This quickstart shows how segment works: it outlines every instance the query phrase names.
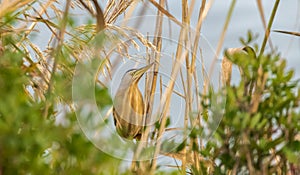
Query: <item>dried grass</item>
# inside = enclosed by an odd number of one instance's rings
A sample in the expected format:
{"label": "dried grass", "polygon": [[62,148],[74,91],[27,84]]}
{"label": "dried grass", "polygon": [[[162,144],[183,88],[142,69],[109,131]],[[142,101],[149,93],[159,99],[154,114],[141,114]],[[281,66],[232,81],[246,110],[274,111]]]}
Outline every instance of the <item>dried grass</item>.
{"label": "dried grass", "polygon": [[0,18],[1,18],[7,14],[15,11],[24,6],[33,2],[35,1],[33,0],[2,0],[1,4],[0,5]]}

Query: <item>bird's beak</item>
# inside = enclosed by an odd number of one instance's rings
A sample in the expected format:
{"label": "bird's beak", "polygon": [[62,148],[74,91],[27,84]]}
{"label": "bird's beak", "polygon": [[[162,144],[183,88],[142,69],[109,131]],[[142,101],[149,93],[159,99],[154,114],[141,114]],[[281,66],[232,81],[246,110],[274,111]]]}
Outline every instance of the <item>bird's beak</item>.
{"label": "bird's beak", "polygon": [[139,80],[146,71],[150,68],[151,68],[154,63],[152,63],[148,65],[141,68],[137,70],[136,71],[134,74],[134,79]]}

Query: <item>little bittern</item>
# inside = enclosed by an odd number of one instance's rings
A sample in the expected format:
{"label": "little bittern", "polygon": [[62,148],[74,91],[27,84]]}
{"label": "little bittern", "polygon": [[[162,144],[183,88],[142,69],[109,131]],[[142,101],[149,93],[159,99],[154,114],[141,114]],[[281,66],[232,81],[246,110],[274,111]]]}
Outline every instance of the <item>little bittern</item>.
{"label": "little bittern", "polygon": [[118,134],[123,137],[129,139],[140,139],[141,135],[141,131],[143,127],[144,123],[144,108],[145,104],[144,103],[142,94],[138,88],[138,83],[142,76],[153,64],[151,64],[146,66],[139,69],[131,69],[126,72],[122,78],[114,100],[114,104],[113,111],[114,121]]}

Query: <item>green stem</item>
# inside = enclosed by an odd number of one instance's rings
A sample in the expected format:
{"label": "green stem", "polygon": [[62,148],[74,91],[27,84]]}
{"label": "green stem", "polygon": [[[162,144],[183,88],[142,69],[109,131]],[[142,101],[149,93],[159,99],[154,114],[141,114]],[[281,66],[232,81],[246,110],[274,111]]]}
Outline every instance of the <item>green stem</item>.
{"label": "green stem", "polygon": [[280,0],[276,0],[276,1],[273,8],[272,13],[269,20],[268,25],[266,29],[264,38],[260,51],[259,57],[263,54],[266,46],[266,44],[268,40],[270,34],[270,30],[272,26],[277,10],[279,5]]}

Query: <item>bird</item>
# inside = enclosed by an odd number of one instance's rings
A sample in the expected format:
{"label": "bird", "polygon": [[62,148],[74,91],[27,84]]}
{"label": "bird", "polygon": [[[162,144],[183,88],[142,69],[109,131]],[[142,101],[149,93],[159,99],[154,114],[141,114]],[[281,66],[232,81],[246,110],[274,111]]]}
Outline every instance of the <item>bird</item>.
{"label": "bird", "polygon": [[134,140],[132,139],[140,140],[141,136],[141,132],[144,124],[145,109],[145,105],[142,94],[138,87],[138,83],[141,78],[144,74],[153,64],[153,63],[146,66],[142,67],[138,69],[131,69],[125,72],[122,78],[113,101],[113,112],[114,122],[116,129],[117,133],[122,137],[127,139]]}

